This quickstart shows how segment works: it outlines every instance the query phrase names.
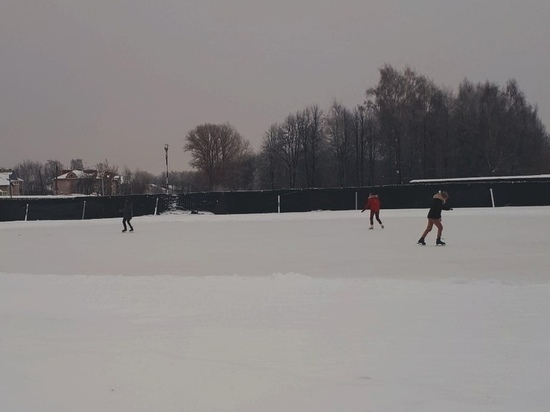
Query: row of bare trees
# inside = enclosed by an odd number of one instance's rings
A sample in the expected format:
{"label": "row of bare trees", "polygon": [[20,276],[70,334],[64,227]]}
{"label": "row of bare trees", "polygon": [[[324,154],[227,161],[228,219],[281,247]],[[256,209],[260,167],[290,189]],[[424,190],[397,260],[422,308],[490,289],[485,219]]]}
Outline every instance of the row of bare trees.
{"label": "row of bare trees", "polygon": [[375,108],[379,130],[377,138],[379,142],[378,162],[382,168],[383,181],[391,183],[401,183],[413,178],[435,178],[506,175],[540,173],[548,171],[549,163],[549,137],[534,107],[527,103],[525,97],[514,80],[510,80],[504,88],[489,82],[474,84],[465,79],[459,86],[456,97],[451,91],[436,86],[432,81],[408,68],[401,73],[388,65],[380,70],[381,77],[377,87],[367,90],[367,96]]}
{"label": "row of bare trees", "polygon": [[[191,154],[191,164],[195,172],[169,172],[170,191],[175,193],[198,191],[363,186],[406,183],[412,179],[540,174],[550,172],[550,138],[537,113],[537,108],[529,104],[515,81],[511,80],[503,87],[491,82],[475,84],[467,80],[461,82],[456,93],[407,68],[400,71],[387,64],[381,70],[378,85],[365,91],[365,101],[350,109],[336,100],[325,111],[315,104],[290,114],[281,122],[270,125],[264,135],[259,153],[254,153],[246,140],[229,124],[202,124],[187,133],[183,149]],[[16,175],[24,180],[25,194],[42,194],[50,192],[52,180],[63,167],[60,162],[51,160],[44,164],[28,161],[19,164],[15,169]],[[139,194],[166,191],[164,174],[156,176],[145,171],[124,169],[121,194]],[[95,166],[102,177],[111,178],[118,173],[118,168],[105,162]],[[82,159],[71,160],[71,169],[83,169]]]}
{"label": "row of bare trees", "polygon": [[[164,173],[157,175],[138,169],[134,171],[126,168],[119,174],[119,167],[106,160],[91,167],[86,166],[81,159],[72,159],[68,168],[61,162],[57,160],[49,160],[44,163],[28,160],[19,163],[13,169],[14,175],[24,181],[22,186],[24,195],[56,195],[56,177],[60,176],[64,170],[81,170],[89,173],[88,177],[80,178],[75,188],[77,193],[86,195],[95,194],[108,196],[138,194],[157,194],[166,193],[165,181],[166,177]],[[169,172],[169,180],[171,188],[168,192],[180,193],[205,190],[205,181],[200,172],[177,172]],[[119,179],[120,184],[114,185],[112,180]]]}
{"label": "row of bare trees", "polygon": [[[57,179],[66,169],[63,163],[57,160],[49,160],[44,163],[36,161],[26,160],[16,165],[13,169],[15,176],[23,180],[23,195],[38,195],[57,194]],[[78,170],[90,172],[89,178],[81,178],[77,186],[78,193],[83,194],[89,194],[97,192],[103,195],[116,195],[120,193],[113,193],[113,186],[111,183],[118,174],[118,167],[110,164],[107,160],[99,163],[92,169],[85,167],[82,159],[72,159],[68,170]],[[96,180],[100,181],[99,186]]]}
{"label": "row of bare trees", "polygon": [[188,133],[184,149],[192,154],[192,165],[203,178],[206,190],[267,189],[313,187],[340,187],[407,183],[412,179],[536,174],[550,172],[550,157],[549,136],[538,116],[536,107],[530,105],[514,80],[510,80],[505,87],[489,82],[474,84],[465,79],[459,86],[456,95],[452,90],[438,86],[432,81],[409,68],[399,71],[388,64],[380,69],[379,84],[365,91],[365,102],[350,109],[335,100],[325,112],[316,104],[290,114],[282,122],[271,125],[265,133],[259,154],[252,153],[248,144],[231,125],[204,124]]}
{"label": "row of bare trees", "polygon": [[55,190],[54,183],[55,177],[59,175],[63,169],[63,164],[56,160],[49,160],[45,163],[35,161],[27,160],[16,165],[13,170],[16,177],[23,179],[23,194],[30,195],[40,195],[49,193],[53,194]]}
{"label": "row of bare trees", "polygon": [[399,71],[388,65],[381,68],[379,84],[367,90],[365,103],[350,109],[335,101],[327,111],[323,112],[315,105],[290,115],[281,123],[272,125],[265,134],[260,154],[259,182],[261,188],[279,188],[376,185],[405,183],[413,179],[536,174],[550,172],[550,157],[549,136],[538,116],[537,109],[528,103],[514,80],[509,81],[504,88],[490,82],[475,84],[465,80],[459,85],[457,96],[447,89],[436,86],[433,82],[409,68]]}

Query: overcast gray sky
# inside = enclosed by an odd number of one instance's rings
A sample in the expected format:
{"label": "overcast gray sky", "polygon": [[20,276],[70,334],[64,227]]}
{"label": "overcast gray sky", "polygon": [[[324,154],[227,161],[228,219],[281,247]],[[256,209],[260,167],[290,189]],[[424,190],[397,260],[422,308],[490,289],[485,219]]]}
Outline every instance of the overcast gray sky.
{"label": "overcast gray sky", "polygon": [[0,167],[11,167],[26,159],[42,161],[56,159],[67,165],[72,158],[82,158],[89,167],[107,158],[111,164],[158,173],[164,170],[164,144],[169,144],[170,170],[189,170],[189,157],[182,152],[186,133],[201,123],[231,123],[258,151],[263,134],[271,124],[282,121],[289,114],[315,103],[326,110],[334,98],[351,108],[365,100],[365,90],[378,83],[378,70],[385,62],[399,69],[409,66],[443,86],[455,88],[465,78],[475,82],[489,80],[502,84],[514,77],[530,103],[538,105],[541,119],[550,128],[550,0],[129,0],[0,0]]}

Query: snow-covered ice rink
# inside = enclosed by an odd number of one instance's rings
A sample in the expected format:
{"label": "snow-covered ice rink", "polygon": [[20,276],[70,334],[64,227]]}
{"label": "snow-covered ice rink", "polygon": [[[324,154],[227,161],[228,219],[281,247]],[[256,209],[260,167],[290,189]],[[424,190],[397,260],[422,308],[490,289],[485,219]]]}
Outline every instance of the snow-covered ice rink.
{"label": "snow-covered ice rink", "polygon": [[0,411],[81,412],[221,411],[266,412],[302,411],[329,412],[487,412],[548,411],[550,400],[550,207],[485,209],[456,209],[443,215],[445,247],[435,247],[435,230],[427,237],[427,247],[415,245],[425,226],[427,210],[381,210],[386,229],[368,230],[368,215],[358,211],[226,216],[202,215],[170,215],[133,218],[135,233],[121,233],[121,219],[0,223]]}

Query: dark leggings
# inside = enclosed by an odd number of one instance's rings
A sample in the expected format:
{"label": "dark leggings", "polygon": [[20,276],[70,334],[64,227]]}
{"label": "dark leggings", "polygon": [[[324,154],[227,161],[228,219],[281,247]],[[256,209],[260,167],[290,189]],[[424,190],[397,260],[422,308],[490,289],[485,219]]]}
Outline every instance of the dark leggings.
{"label": "dark leggings", "polygon": [[124,230],[127,230],[127,226],[126,224],[128,224],[128,227],[129,225],[131,231],[133,231],[133,227],[130,222],[131,218],[123,218],[123,219],[122,223],[123,221]]}
{"label": "dark leggings", "polygon": [[370,213],[370,224],[373,225],[374,221],[373,222],[373,217],[376,217],[377,222],[380,224],[382,224],[382,223],[379,217],[379,211],[375,211],[371,210]]}

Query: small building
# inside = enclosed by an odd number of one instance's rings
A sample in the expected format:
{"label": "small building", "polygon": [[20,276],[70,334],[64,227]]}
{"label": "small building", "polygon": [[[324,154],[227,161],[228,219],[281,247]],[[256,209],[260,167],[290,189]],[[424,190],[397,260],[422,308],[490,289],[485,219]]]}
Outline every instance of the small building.
{"label": "small building", "polygon": [[63,174],[54,178],[52,183],[53,189],[53,193],[57,195],[64,195],[81,194],[88,195],[94,193],[96,185],[95,184],[97,175],[97,171],[89,170],[84,171],[82,170],[63,170]]}
{"label": "small building", "polygon": [[98,194],[110,196],[119,194],[122,178],[120,176],[105,174],[102,177],[97,170],[86,169],[88,170],[64,170],[63,174],[54,178],[52,183],[54,195],[71,195],[75,194],[90,195]]}
{"label": "small building", "polygon": [[23,180],[14,176],[12,171],[0,171],[0,196],[18,196],[22,195],[23,191]]}

